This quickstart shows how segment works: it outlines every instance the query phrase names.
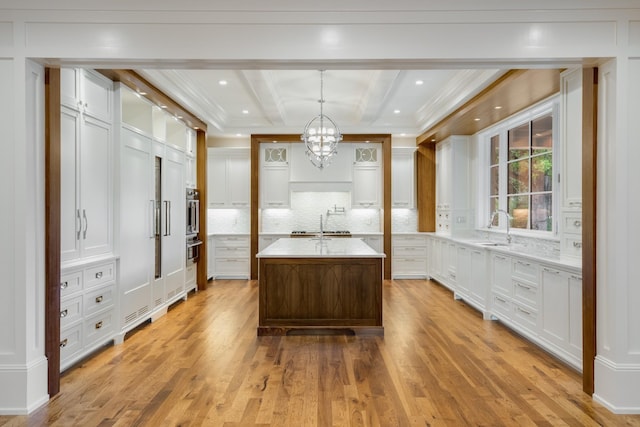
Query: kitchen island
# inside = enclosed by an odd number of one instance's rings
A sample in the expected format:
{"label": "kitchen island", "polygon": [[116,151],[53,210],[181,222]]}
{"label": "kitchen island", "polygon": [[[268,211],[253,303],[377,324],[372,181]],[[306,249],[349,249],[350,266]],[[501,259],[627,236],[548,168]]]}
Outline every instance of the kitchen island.
{"label": "kitchen island", "polygon": [[259,314],[258,335],[317,334],[322,333],[383,334],[382,309],[383,253],[378,253],[359,238],[342,238],[330,239],[326,237],[322,239],[304,238],[284,238],[278,240],[257,254],[259,261]]}

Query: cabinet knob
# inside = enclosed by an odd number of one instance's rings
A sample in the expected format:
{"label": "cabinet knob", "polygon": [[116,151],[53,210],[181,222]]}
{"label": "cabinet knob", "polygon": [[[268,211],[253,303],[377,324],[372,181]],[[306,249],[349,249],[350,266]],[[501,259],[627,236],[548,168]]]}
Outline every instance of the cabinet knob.
{"label": "cabinet knob", "polygon": [[65,339],[60,342],[60,348],[62,348],[66,347],[68,343],[68,339]]}
{"label": "cabinet knob", "polygon": [[101,270],[99,273],[98,271],[95,275],[95,278],[98,279],[102,278],[103,277],[103,273]]}
{"label": "cabinet knob", "polygon": [[66,309],[60,312],[60,317],[63,318],[67,317],[68,313],[68,309]]}
{"label": "cabinet knob", "polygon": [[96,296],[95,301],[97,303],[101,303],[103,301],[103,297],[102,295],[97,297]]}
{"label": "cabinet knob", "polygon": [[95,329],[99,329],[102,328],[103,324],[103,322],[101,321],[97,322],[95,325]]}
{"label": "cabinet knob", "polygon": [[582,248],[582,242],[573,242],[574,249],[575,248]]}
{"label": "cabinet knob", "polygon": [[574,226],[577,227],[581,227],[581,221],[579,220],[575,220],[574,222]]}
{"label": "cabinet knob", "polygon": [[68,281],[64,281],[66,282],[62,282],[60,286],[60,289],[63,290],[67,288],[68,288]]}

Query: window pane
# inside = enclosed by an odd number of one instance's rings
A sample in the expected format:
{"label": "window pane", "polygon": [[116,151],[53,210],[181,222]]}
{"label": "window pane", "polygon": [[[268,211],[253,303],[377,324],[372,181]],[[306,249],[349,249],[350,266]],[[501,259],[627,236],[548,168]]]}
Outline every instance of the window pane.
{"label": "window pane", "polygon": [[[490,202],[489,219],[493,213],[499,209],[499,201],[498,197],[492,197],[490,198]],[[499,216],[497,215],[493,218],[493,223],[492,221],[491,226],[498,226],[499,224]]]}
{"label": "window pane", "polygon": [[532,211],[531,214],[531,229],[547,231],[552,231],[552,200],[551,193],[542,194],[532,195],[531,200]]}
{"label": "window pane", "polygon": [[499,194],[499,168],[497,164],[496,166],[492,166],[490,170],[490,194],[491,196],[495,196]]}
{"label": "window pane", "polygon": [[551,151],[552,149],[552,117],[549,115],[535,120],[531,122],[532,130],[532,154],[536,154]]}
{"label": "window pane", "polygon": [[529,138],[529,123],[519,126],[508,131],[509,160],[514,160],[529,156],[530,151]]}
{"label": "window pane", "polygon": [[499,150],[500,140],[499,135],[494,135],[496,136],[491,137],[490,144],[491,142],[490,163],[492,165],[497,165],[499,162]]}
{"label": "window pane", "polygon": [[509,163],[508,164],[508,194],[512,194],[529,193],[529,159],[525,159]]}
{"label": "window pane", "polygon": [[549,152],[532,158],[532,167],[531,182],[532,192],[552,191],[552,154]]}
{"label": "window pane", "polygon": [[518,228],[527,229],[529,222],[529,196],[508,196],[508,213],[512,216],[511,227]]}

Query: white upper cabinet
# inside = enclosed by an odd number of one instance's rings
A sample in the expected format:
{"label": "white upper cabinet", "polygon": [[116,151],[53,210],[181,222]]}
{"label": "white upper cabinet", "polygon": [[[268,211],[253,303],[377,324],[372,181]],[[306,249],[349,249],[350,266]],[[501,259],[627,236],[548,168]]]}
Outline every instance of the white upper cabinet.
{"label": "white upper cabinet", "polygon": [[560,124],[562,151],[562,170],[560,179],[562,188],[562,207],[581,209],[582,205],[582,69],[572,69],[561,73],[561,100],[562,110]]}
{"label": "white upper cabinet", "polygon": [[250,150],[244,149],[209,148],[208,152],[207,181],[207,202],[209,208],[244,208],[250,206],[250,198],[251,190],[250,186],[251,174],[251,169]]}
{"label": "white upper cabinet", "polygon": [[352,206],[362,208],[379,208],[381,204],[381,192],[382,184],[381,157],[382,155],[381,144],[375,143],[373,144],[353,144],[353,167],[352,171],[353,175],[352,188]]}
{"label": "white upper cabinet", "polygon": [[80,112],[107,122],[111,122],[113,118],[113,82],[107,78],[92,70],[61,68],[61,104]]}
{"label": "white upper cabinet", "polygon": [[415,148],[407,147],[409,148],[393,148],[392,153],[391,170],[392,180],[391,184],[392,188],[392,208],[415,208]]}
{"label": "white upper cabinet", "polygon": [[[70,102],[72,94],[86,100],[81,107],[78,103],[70,107],[63,105],[61,112],[61,261],[67,261],[110,253],[113,248],[113,139],[111,123],[102,120],[111,116],[112,108],[101,105],[105,100],[109,103],[113,99],[111,92],[103,78],[84,70],[72,70],[64,69],[63,90],[65,102]],[[110,92],[106,94],[96,88],[97,82],[106,86],[99,86]],[[89,90],[89,95],[85,96],[82,90]],[[79,75],[83,83],[76,81]]]}
{"label": "white upper cabinet", "polygon": [[271,208],[286,208],[290,206],[290,187],[289,183],[290,175],[290,144],[286,143],[280,143],[276,144],[261,144],[260,149],[260,160],[261,164],[260,177],[260,205],[262,209]]}
{"label": "white upper cabinet", "polygon": [[436,233],[447,235],[454,233],[458,229],[464,229],[469,228],[471,221],[468,198],[469,190],[469,141],[467,136],[451,136],[436,145]]}

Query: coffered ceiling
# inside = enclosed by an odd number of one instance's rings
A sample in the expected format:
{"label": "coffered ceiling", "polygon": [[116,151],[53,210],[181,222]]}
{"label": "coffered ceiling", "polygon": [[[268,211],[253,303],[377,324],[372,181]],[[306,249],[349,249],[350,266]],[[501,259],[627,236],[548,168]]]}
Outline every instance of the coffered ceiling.
{"label": "coffered ceiling", "polygon": [[[276,133],[280,134],[300,133],[309,120],[319,113],[320,85],[320,72],[315,70],[155,70],[136,70],[143,76],[207,123],[209,136],[232,137]],[[329,69],[324,72],[324,113],[335,121],[343,133],[380,133],[416,137],[448,115],[500,77],[505,71],[494,69],[369,70],[345,70]]]}

